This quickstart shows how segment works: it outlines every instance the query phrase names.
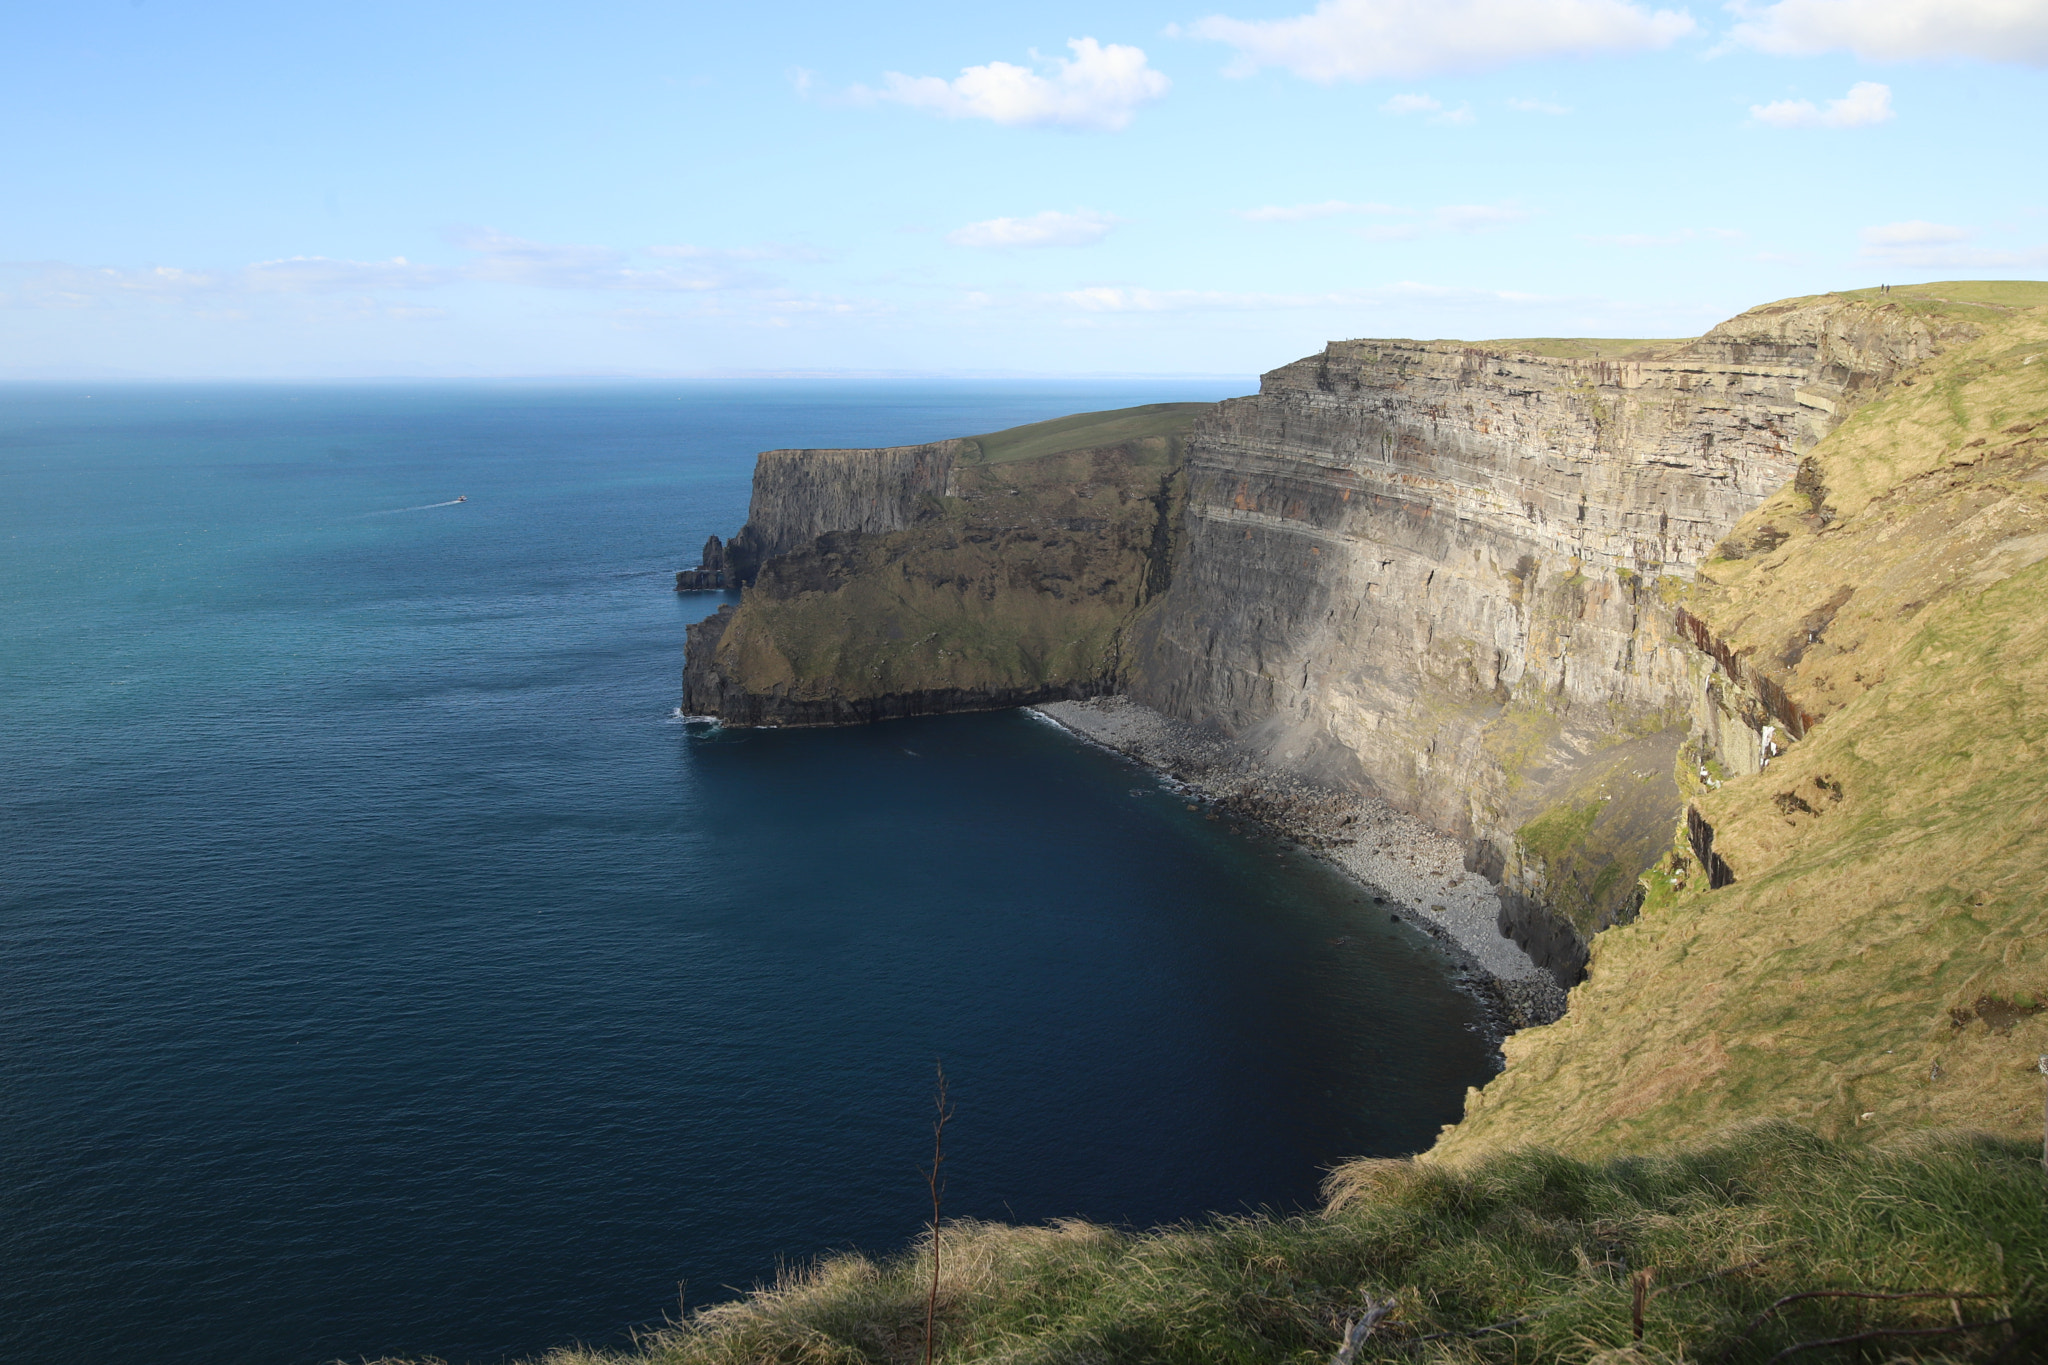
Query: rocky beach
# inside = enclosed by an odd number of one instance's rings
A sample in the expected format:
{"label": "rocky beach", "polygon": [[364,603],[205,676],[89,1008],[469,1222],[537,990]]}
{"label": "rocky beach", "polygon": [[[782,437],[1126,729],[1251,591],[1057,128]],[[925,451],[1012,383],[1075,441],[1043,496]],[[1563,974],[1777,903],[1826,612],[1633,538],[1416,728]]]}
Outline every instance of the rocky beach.
{"label": "rocky beach", "polygon": [[1198,801],[1215,806],[1215,817],[1251,823],[1324,859],[1354,879],[1394,913],[1434,939],[1460,965],[1462,982],[1482,998],[1498,1034],[1559,1018],[1565,1009],[1565,992],[1558,982],[1500,930],[1498,889],[1484,877],[1465,868],[1464,846],[1373,796],[1313,781],[1257,762],[1223,738],[1120,695],[1043,703],[1029,709],[1090,742],[1112,750],[1162,772]]}

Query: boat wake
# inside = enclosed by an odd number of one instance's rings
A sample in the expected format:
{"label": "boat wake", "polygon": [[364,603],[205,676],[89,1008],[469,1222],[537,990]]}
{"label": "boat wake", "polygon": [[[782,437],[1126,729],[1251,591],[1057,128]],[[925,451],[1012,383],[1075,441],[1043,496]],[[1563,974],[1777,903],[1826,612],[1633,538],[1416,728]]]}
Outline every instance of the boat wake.
{"label": "boat wake", "polygon": [[453,506],[467,502],[466,494],[447,501],[405,508],[384,510],[365,514],[367,516],[393,515],[397,514]]}

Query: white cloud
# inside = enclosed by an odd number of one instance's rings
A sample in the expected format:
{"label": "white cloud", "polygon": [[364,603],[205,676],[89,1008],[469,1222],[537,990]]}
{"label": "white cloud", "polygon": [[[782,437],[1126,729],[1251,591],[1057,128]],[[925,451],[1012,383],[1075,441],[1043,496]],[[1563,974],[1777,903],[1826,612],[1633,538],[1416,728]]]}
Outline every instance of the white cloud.
{"label": "white cloud", "polygon": [[1117,44],[1101,45],[1092,36],[1068,40],[1074,56],[1046,62],[1046,73],[1001,61],[965,68],[955,80],[886,73],[884,89],[877,91],[856,87],[854,97],[893,102],[952,118],[984,118],[1003,125],[1047,126],[1114,131],[1128,127],[1138,107],[1164,95],[1170,86],[1167,76],[1149,67],[1146,55],[1140,48]]}
{"label": "white cloud", "polygon": [[[464,265],[434,266],[396,257],[377,262],[299,255],[221,269],[83,267],[55,261],[0,263],[14,284],[0,298],[7,307],[88,308],[136,300],[178,300],[217,309],[221,300],[254,296],[371,295],[395,290],[420,291],[473,282],[567,290],[640,291],[699,294],[730,290],[769,297],[773,280],[753,272],[712,265],[696,270],[634,266],[626,253],[609,247],[539,243],[484,228],[456,234],[455,244],[476,257]],[[718,250],[689,247],[652,247],[647,254],[727,262],[803,255],[805,248],[771,246]],[[387,309],[388,316],[410,318],[438,316],[438,309]]]}
{"label": "white cloud", "polygon": [[1229,73],[1242,76],[1268,66],[1282,67],[1301,77],[1323,83],[1477,70],[1542,58],[1662,49],[1697,28],[1684,11],[1650,10],[1629,0],[1323,0],[1313,12],[1285,19],[1246,21],[1219,16],[1202,19],[1187,30],[1195,36],[1231,44],[1240,52]]}
{"label": "white cloud", "polygon": [[1267,222],[1289,222],[1353,214],[1384,215],[1407,213],[1413,211],[1378,203],[1359,203],[1331,200],[1319,203],[1290,206],[1263,206],[1255,209],[1234,211],[1237,216],[1248,221]]}
{"label": "white cloud", "polygon": [[298,293],[433,288],[451,281],[455,273],[447,268],[413,264],[401,256],[378,262],[300,256],[251,264],[240,272],[239,285],[254,292]]}
{"label": "white cloud", "polygon": [[1757,122],[1780,128],[1818,127],[1839,129],[1865,127],[1889,121],[1894,117],[1889,86],[1873,82],[1857,82],[1843,98],[1829,101],[1825,110],[1805,100],[1785,100],[1750,107],[1750,115]]}
{"label": "white cloud", "polygon": [[969,224],[948,234],[946,240],[952,245],[978,248],[1065,247],[1090,245],[1101,240],[1119,220],[1110,215],[1084,209],[1070,213],[1048,210],[1027,218],[1002,217]]}
{"label": "white cloud", "polygon": [[454,270],[409,262],[402,257],[372,262],[301,256],[221,270],[198,270],[169,266],[129,269],[108,267],[84,268],[61,262],[10,263],[12,269],[23,272],[13,302],[37,307],[82,308],[129,299],[199,299],[241,294],[323,294],[426,289],[448,284],[461,276]]}
{"label": "white cloud", "polygon": [[1970,245],[1978,235],[1969,228],[1920,220],[1908,220],[1864,228],[1859,234],[1862,243],[1861,260],[1872,264],[1905,267],[1965,268],[2004,267],[2035,268],[2048,262],[2048,247],[2013,249],[1992,248]]}
{"label": "white cloud", "polygon": [[2048,66],[2048,7],[2037,0],[1785,0],[1760,6],[1738,0],[1728,6],[1743,20],[1731,33],[1736,42],[1777,55],[1807,55],[1844,50],[1869,59],[1886,60],[1920,58],[1965,57]]}
{"label": "white cloud", "polygon": [[1572,112],[1569,107],[1537,100],[1510,98],[1505,102],[1508,108],[1519,112],[1534,113],[1556,116],[1566,115]]}

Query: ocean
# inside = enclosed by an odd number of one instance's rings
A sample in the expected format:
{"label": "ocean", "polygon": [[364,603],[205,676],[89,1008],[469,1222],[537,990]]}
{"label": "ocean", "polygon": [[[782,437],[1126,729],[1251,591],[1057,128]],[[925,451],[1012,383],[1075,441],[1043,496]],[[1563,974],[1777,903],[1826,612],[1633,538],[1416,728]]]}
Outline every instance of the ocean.
{"label": "ocean", "polygon": [[945,1214],[1029,1222],[1071,1215],[1142,1227],[1218,1212],[1309,1207],[1329,1163],[1421,1149],[1494,1065],[1478,1010],[1431,946],[1318,861],[1202,817],[1153,775],[1020,711],[795,733],[707,730],[676,715],[685,626],[726,599],[670,589],[708,535],[738,529],[758,449],[925,441],[1095,408],[1227,396],[1232,385],[824,382],[12,387],[0,389],[0,1186],[0,1359],[298,1364],[395,1354],[493,1362],[576,1340],[604,1345],[834,1249],[898,1250],[920,1230],[935,1062],[951,1081]]}

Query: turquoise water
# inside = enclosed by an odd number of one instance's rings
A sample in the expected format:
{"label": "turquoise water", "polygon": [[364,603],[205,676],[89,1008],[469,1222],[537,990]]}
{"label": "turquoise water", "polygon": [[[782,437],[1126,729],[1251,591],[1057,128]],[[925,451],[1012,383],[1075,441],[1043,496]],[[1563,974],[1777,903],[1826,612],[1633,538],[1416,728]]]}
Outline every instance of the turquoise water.
{"label": "turquoise water", "polygon": [[1320,865],[1202,819],[1149,775],[1018,712],[823,732],[698,734],[675,719],[684,626],[722,599],[669,591],[669,573],[742,521],[753,452],[770,446],[908,442],[1134,402],[1223,396],[1203,387],[839,385],[0,389],[0,772],[0,1359],[305,1362],[397,1352],[491,1361],[574,1339],[614,1343],[677,1304],[710,1302],[828,1248],[901,1246],[918,1228],[933,1059],[953,1078],[948,1214],[1026,1220],[1072,1215],[1147,1225],[1217,1210],[1305,1205],[1330,1161],[1420,1148],[1491,1068],[1476,1010],[1429,947]]}

